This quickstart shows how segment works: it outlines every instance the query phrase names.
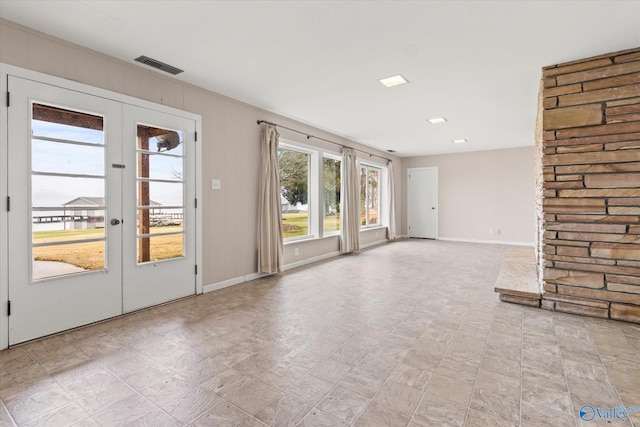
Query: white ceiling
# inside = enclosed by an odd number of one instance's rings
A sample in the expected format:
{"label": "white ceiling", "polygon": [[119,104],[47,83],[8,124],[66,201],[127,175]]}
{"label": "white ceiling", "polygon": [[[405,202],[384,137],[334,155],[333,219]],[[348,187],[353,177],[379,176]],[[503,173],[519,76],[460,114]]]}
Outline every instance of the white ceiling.
{"label": "white ceiling", "polygon": [[[230,1],[162,1],[0,0],[0,17],[130,62],[142,54],[185,70],[177,78],[245,102],[281,114],[380,149],[394,149],[403,157],[533,145],[538,86],[542,66],[640,46],[640,1]],[[377,79],[402,73],[411,83],[387,89]],[[446,115],[448,122],[434,126],[426,122],[426,118]],[[456,137],[469,139],[466,144],[451,144]]]}

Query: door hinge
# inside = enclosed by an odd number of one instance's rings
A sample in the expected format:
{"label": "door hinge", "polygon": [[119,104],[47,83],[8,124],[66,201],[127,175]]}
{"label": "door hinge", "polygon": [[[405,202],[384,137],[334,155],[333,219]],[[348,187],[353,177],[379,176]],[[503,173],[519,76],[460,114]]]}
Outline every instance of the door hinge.
{"label": "door hinge", "polygon": [[6,200],[6,204],[7,212],[11,211],[10,210],[10,196],[7,196]]}
{"label": "door hinge", "polygon": [[197,143],[198,139],[198,134],[196,130],[195,135],[195,140]]}
{"label": "door hinge", "polygon": [[11,301],[8,301],[7,304],[7,316],[10,316],[11,314]]}
{"label": "door hinge", "polygon": [[9,107],[10,107],[10,93],[11,92],[7,91],[6,102],[6,106]]}
{"label": "door hinge", "polygon": [[195,208],[198,208],[198,200],[199,199],[195,198]]}
{"label": "door hinge", "polygon": [[195,273],[197,276],[198,272],[198,266],[196,263],[195,268]]}
{"label": "door hinge", "polygon": [[124,169],[125,167],[125,165],[123,164],[114,164],[116,163],[112,164],[112,168],[119,168]]}

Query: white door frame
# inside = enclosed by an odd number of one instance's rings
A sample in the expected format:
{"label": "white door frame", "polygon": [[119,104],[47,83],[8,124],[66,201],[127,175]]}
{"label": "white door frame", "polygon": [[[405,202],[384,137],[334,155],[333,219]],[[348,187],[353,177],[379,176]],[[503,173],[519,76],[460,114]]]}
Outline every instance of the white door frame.
{"label": "white door frame", "polygon": [[[435,235],[434,239],[437,240],[439,235],[438,236],[439,228],[439,210],[438,201],[439,203],[438,184],[439,180],[438,167],[418,167],[416,168],[407,168],[407,175],[407,213],[406,222],[408,227],[410,226],[409,221],[409,177],[412,171],[419,171],[434,170],[436,175],[435,196],[435,208],[436,212],[435,221]],[[409,228],[407,230],[407,235],[410,236]]]}
{"label": "white door frame", "polygon": [[[0,62],[0,90],[1,94],[0,111],[0,169],[0,350],[8,348],[9,339],[8,332],[9,325],[8,318],[9,285],[8,280],[8,232],[7,197],[10,197],[7,184],[8,156],[8,107],[7,80],[10,75],[92,95],[140,107],[147,108],[190,119],[195,120],[197,136],[196,148],[196,166],[195,189],[196,199],[202,201],[202,123],[201,116],[196,114],[103,89],[11,65]],[[196,230],[195,234],[196,258],[196,264],[202,267],[202,211],[200,202],[195,214]],[[196,294],[203,293],[201,267],[196,276]]]}

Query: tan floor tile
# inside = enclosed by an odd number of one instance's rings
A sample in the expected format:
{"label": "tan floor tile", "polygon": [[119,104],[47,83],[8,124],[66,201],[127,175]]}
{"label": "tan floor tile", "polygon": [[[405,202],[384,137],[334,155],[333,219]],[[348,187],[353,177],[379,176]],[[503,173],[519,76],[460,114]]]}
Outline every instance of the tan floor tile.
{"label": "tan floor tile", "polygon": [[77,403],[73,402],[65,406],[55,409],[19,425],[26,427],[45,426],[62,426],[73,425],[88,418],[88,415]]}
{"label": "tan floor tile", "polygon": [[565,412],[565,411],[560,412],[546,406],[527,402],[522,402],[522,421],[521,426],[524,427],[532,426],[541,427],[571,427],[575,426],[574,416],[572,416],[570,411]]}
{"label": "tan floor tile", "polygon": [[357,369],[353,369],[344,379],[339,385],[347,389],[355,392],[370,399],[374,397],[377,392],[382,386],[385,380],[374,375],[361,371]]}
{"label": "tan floor tile", "polygon": [[262,408],[272,401],[279,398],[282,394],[277,390],[254,380],[250,380],[236,391],[226,396],[224,399],[253,416],[255,414]]}
{"label": "tan floor tile", "polygon": [[243,411],[225,402],[220,401],[191,423],[188,425],[194,427],[210,427],[214,426],[219,427],[234,427],[242,425],[249,417],[249,415]]}
{"label": "tan floor tile", "polygon": [[483,412],[470,408],[467,415],[464,426],[467,427],[486,427],[490,426],[493,427],[517,427],[520,423],[513,423],[503,419],[497,417],[491,414]]}
{"label": "tan floor tile", "polygon": [[234,369],[228,368],[200,385],[201,388],[214,392],[221,397],[224,397],[234,392],[248,382],[250,378],[243,375]]}
{"label": "tan floor tile", "polygon": [[462,427],[464,424],[467,407],[461,406],[441,400],[437,403],[425,402],[419,405],[412,419],[412,424],[419,427],[440,426],[455,427],[457,426]]}
{"label": "tan floor tile", "polygon": [[273,400],[255,414],[255,418],[269,425],[281,427],[295,426],[312,408],[312,407],[290,396],[284,395],[279,399]]}
{"label": "tan floor tile", "polygon": [[71,403],[73,399],[63,388],[55,383],[33,394],[27,391],[4,400],[4,404],[17,424],[22,424],[47,413],[54,409],[60,408]]}
{"label": "tan floor tile", "polygon": [[414,388],[390,380],[385,383],[374,399],[375,402],[379,404],[390,408],[406,417],[410,417],[421,400],[423,392]]}
{"label": "tan floor tile", "polygon": [[369,401],[369,399],[354,392],[338,386],[327,395],[316,407],[324,412],[330,413],[333,415],[349,424],[352,424],[365,407]]}
{"label": "tan floor tile", "polygon": [[112,405],[106,409],[94,415],[93,419],[101,425],[106,425],[114,427],[127,425],[158,409],[152,403],[138,395],[133,395]]}
{"label": "tan floor tile", "polygon": [[147,388],[143,389],[140,393],[146,398],[157,405],[162,407],[164,405],[181,396],[186,392],[194,387],[194,385],[179,375],[177,374],[163,381],[157,383]]}
{"label": "tan floor tile", "polygon": [[151,412],[150,412],[132,423],[127,426],[129,427],[180,427],[184,424],[178,421],[160,409],[157,409]]}
{"label": "tan floor tile", "polygon": [[432,371],[428,370],[423,370],[407,364],[402,363],[396,367],[389,377],[389,379],[396,382],[416,389],[421,391],[425,391],[428,383],[435,370]]}
{"label": "tan floor tile", "polygon": [[306,375],[296,381],[284,391],[289,394],[308,404],[315,406],[334,386],[334,384],[310,375]]}
{"label": "tan floor tile", "polygon": [[299,424],[299,427],[330,427],[345,426],[349,424],[330,414],[322,411],[316,408],[314,408],[307,414]]}
{"label": "tan floor tile", "polygon": [[376,402],[370,402],[364,411],[356,421],[354,426],[361,427],[399,427],[406,426],[410,419],[386,406],[377,404]]}
{"label": "tan floor tile", "polygon": [[522,401],[532,404],[532,405],[543,406],[549,409],[568,414],[571,414],[572,409],[570,396],[567,391],[560,391],[556,389],[537,384],[534,384],[522,389]]}
{"label": "tan floor tile", "polygon": [[168,403],[163,405],[162,409],[166,411],[169,415],[181,422],[186,423],[193,420],[205,412],[221,400],[214,393],[204,389],[197,387],[188,391],[182,395],[172,400]]}
{"label": "tan floor tile", "polygon": [[260,421],[253,417],[249,417],[240,427],[268,427],[268,426]]}
{"label": "tan floor tile", "polygon": [[326,381],[335,384],[342,380],[348,373],[351,369],[351,366],[341,362],[329,358],[325,358],[317,364],[314,368],[309,371],[309,374]]}

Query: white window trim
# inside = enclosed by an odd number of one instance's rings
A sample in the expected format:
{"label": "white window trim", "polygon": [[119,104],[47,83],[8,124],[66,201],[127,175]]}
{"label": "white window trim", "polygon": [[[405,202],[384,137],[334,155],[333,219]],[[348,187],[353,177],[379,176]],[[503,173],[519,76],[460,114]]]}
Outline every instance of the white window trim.
{"label": "white window trim", "polygon": [[307,235],[283,238],[283,244],[286,245],[302,241],[319,240],[325,238],[340,236],[340,230],[331,232],[325,233],[323,229],[323,182],[322,175],[324,158],[330,158],[341,161],[341,177],[343,173],[342,155],[335,151],[322,148],[284,138],[280,138],[279,149],[291,150],[305,153],[310,155],[309,170],[308,194],[309,229]]}
{"label": "white window trim", "polygon": [[318,191],[317,187],[318,173],[318,152],[310,147],[296,142],[281,139],[278,148],[286,150],[304,153],[309,155],[309,165],[307,187],[308,228],[306,235],[283,238],[283,243],[296,242],[303,240],[309,240],[319,238],[318,229],[318,223],[317,214],[314,212],[319,204],[318,201]]}
{"label": "white window trim", "polygon": [[377,224],[360,225],[360,231],[371,230],[377,228],[386,228],[388,225],[388,216],[386,207],[388,203],[386,192],[388,170],[387,165],[372,161],[358,160],[358,167],[359,171],[363,167],[378,169],[379,171],[378,185],[379,196],[378,217],[379,219]]}
{"label": "white window trim", "polygon": [[[335,231],[325,232],[324,229],[324,214],[323,210],[324,202],[324,191],[320,191],[320,211],[321,225],[320,229],[321,233],[320,237],[340,236],[341,230],[339,229]],[[342,180],[344,173],[344,167],[341,154],[328,151],[321,151],[321,160],[327,158],[340,161],[340,175]],[[321,167],[323,172],[324,165],[322,162]],[[323,189],[323,182],[320,182]]]}

